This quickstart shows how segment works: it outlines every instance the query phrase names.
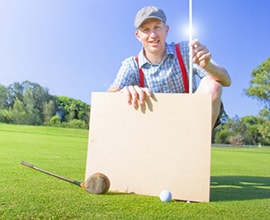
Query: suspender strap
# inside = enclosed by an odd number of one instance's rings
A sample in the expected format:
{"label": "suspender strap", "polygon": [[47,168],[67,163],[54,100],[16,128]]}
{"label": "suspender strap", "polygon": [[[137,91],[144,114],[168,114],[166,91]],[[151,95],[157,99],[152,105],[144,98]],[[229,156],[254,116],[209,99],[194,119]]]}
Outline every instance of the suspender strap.
{"label": "suspender strap", "polygon": [[141,68],[140,66],[139,68],[138,56],[136,56],[135,59],[138,65],[139,69],[139,81],[140,87],[145,87],[144,80],[144,74],[142,69]]}
{"label": "suspender strap", "polygon": [[[179,44],[175,44],[175,48],[178,61],[179,64],[181,69],[183,80],[184,87],[185,93],[188,93],[189,91],[188,78],[186,70],[183,59],[181,53],[180,49],[180,45]],[[138,56],[136,56],[135,59],[138,65],[139,69],[139,79],[140,87],[144,87],[145,86],[144,81],[144,75],[143,71],[140,66],[139,68]]]}
{"label": "suspender strap", "polygon": [[189,91],[188,78],[185,66],[183,60],[180,50],[180,46],[179,44],[175,44],[176,54],[177,54],[178,62],[179,62],[182,74],[184,87],[185,93],[188,93]]}

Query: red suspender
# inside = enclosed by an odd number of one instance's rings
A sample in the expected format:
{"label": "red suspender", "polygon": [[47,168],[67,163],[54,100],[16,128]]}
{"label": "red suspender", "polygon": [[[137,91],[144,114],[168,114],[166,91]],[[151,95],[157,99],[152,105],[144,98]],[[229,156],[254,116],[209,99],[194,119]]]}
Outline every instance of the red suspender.
{"label": "red suspender", "polygon": [[139,68],[139,79],[140,87],[144,87],[145,86],[144,81],[144,75],[143,70],[139,67],[138,56],[135,57],[135,58]]}
{"label": "red suspender", "polygon": [[[185,93],[189,93],[188,78],[186,70],[182,57],[180,50],[180,46],[179,44],[175,44],[176,53],[178,61],[179,64],[182,72],[183,81]],[[145,86],[144,81],[144,74],[141,68],[139,67],[139,76],[140,87],[144,87]],[[138,58],[138,56],[136,56],[135,59],[138,65],[139,66]]]}
{"label": "red suspender", "polygon": [[179,62],[182,73],[184,87],[185,93],[188,93],[189,91],[188,78],[186,70],[182,57],[180,50],[180,46],[179,44],[175,44],[176,54],[177,54],[178,62]]}

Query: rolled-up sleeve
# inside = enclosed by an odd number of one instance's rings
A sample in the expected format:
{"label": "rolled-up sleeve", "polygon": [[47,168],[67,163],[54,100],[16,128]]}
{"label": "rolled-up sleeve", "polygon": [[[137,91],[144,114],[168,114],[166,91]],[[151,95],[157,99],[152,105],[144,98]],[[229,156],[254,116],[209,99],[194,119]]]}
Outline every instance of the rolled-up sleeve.
{"label": "rolled-up sleeve", "polygon": [[123,61],[120,68],[112,85],[121,89],[126,86],[133,85],[139,85],[138,74],[137,65],[136,65],[134,57],[129,57]]}

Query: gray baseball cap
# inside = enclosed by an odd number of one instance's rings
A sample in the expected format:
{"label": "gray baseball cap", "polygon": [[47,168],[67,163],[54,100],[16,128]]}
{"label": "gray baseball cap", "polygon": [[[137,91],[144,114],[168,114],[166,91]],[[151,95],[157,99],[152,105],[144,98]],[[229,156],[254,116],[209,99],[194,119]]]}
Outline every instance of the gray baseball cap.
{"label": "gray baseball cap", "polygon": [[153,18],[163,21],[165,24],[166,22],[166,16],[163,10],[159,8],[152,6],[147,6],[138,11],[135,18],[134,24],[137,29],[141,26],[144,21],[148,19]]}

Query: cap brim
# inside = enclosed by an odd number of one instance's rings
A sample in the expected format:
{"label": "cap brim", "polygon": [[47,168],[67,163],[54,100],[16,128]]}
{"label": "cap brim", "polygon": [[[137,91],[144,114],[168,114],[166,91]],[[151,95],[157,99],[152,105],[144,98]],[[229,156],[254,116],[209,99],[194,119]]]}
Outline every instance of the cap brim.
{"label": "cap brim", "polygon": [[138,25],[137,26],[136,28],[138,29],[140,26],[148,20],[151,19],[156,19],[165,23],[165,21],[159,17],[155,16],[150,16],[145,19]]}

